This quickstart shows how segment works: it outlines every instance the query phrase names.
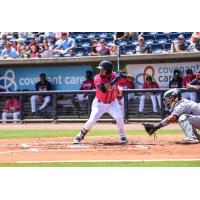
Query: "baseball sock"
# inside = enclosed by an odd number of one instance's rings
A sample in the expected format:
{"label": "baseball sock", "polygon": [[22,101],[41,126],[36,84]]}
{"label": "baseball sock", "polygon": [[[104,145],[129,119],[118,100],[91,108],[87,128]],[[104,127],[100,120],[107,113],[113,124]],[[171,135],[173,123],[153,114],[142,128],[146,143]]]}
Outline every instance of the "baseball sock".
{"label": "baseball sock", "polygon": [[124,124],[123,117],[118,117],[120,118],[116,118],[116,120],[118,128],[120,138],[126,137],[124,129]]}
{"label": "baseball sock", "polygon": [[77,136],[82,139],[84,139],[85,135],[87,134],[88,130],[85,130],[83,127],[80,132],[79,132]]}

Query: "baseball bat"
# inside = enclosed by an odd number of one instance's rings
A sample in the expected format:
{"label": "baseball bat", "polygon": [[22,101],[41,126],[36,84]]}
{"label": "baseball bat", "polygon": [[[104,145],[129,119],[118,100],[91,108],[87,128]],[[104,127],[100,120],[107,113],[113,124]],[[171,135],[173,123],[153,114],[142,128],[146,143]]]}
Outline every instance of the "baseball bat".
{"label": "baseball bat", "polygon": [[121,70],[120,69],[120,44],[118,44],[117,47],[117,71]]}

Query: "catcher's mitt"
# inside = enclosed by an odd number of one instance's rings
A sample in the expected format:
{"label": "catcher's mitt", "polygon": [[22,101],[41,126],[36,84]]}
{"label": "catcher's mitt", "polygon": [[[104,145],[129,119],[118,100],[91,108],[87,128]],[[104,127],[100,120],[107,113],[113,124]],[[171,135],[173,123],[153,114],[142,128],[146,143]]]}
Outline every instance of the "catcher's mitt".
{"label": "catcher's mitt", "polygon": [[146,123],[142,123],[142,124],[144,127],[146,131],[150,136],[153,135],[154,135],[154,140],[156,138],[156,134],[155,133],[158,128],[157,129],[157,125],[153,124]]}

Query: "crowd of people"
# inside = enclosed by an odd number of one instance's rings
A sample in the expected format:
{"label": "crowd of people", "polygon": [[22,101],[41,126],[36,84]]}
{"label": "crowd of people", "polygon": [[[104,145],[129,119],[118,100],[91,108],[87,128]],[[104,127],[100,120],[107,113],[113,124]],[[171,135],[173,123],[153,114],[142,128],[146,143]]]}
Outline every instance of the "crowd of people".
{"label": "crowd of people", "polygon": [[[0,58],[3,59],[11,58],[14,59],[19,58],[23,59],[32,58],[47,58],[67,56],[76,56],[77,43],[77,39],[70,35],[72,33],[66,32],[0,32],[0,50],[1,54]],[[140,33],[136,32],[117,32],[112,35],[113,38],[111,42],[107,43],[104,38],[97,39],[92,37],[90,44],[87,44],[85,48],[86,50],[90,46],[90,51],[87,55],[93,56],[116,55],[118,51],[118,45],[122,44],[123,47],[123,42],[133,42],[137,45],[128,53],[130,54],[145,54],[152,53],[151,50],[150,45],[145,43],[145,36],[143,32]],[[191,35],[190,44],[186,42],[183,34],[179,35],[176,41],[171,43],[171,50],[168,52],[196,52],[200,51],[200,32],[195,32]],[[160,53],[164,53],[167,51],[160,51]]]}

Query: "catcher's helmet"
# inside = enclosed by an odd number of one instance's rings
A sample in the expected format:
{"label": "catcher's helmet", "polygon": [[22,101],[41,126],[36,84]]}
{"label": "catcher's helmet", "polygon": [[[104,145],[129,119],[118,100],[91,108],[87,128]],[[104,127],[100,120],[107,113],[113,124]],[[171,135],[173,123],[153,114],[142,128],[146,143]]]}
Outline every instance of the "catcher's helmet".
{"label": "catcher's helmet", "polygon": [[176,89],[171,89],[165,92],[164,95],[164,102],[167,107],[168,105],[168,108],[173,108],[173,107],[175,104],[176,103],[180,100],[181,100],[182,96],[180,90],[175,88]]}
{"label": "catcher's helmet", "polygon": [[96,69],[103,70],[101,69],[106,70],[107,74],[111,74],[112,72],[113,66],[111,61],[110,61],[105,60],[101,61],[98,67],[96,67],[98,68]]}

